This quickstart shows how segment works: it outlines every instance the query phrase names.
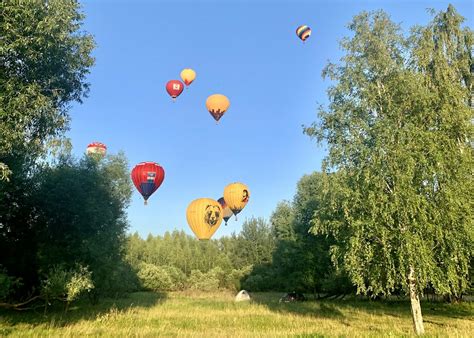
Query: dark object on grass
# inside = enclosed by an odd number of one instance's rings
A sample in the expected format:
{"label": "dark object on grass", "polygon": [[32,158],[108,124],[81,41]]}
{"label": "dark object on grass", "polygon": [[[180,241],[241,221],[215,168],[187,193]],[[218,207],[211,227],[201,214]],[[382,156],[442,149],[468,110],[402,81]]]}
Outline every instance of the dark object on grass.
{"label": "dark object on grass", "polygon": [[279,302],[290,302],[301,301],[305,301],[307,300],[305,296],[302,294],[294,291],[286,294],[280,298]]}

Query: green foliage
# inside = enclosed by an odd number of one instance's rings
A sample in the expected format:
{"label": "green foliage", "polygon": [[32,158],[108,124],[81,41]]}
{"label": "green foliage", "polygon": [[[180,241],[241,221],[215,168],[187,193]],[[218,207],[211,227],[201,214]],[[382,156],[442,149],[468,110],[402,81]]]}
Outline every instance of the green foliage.
{"label": "green foliage", "polygon": [[153,264],[145,263],[141,263],[137,275],[140,281],[141,287],[146,290],[157,291],[177,291],[182,290],[186,287],[187,279],[184,273],[175,267],[171,266],[157,266]]}
{"label": "green foliage", "polygon": [[172,279],[171,286],[167,286],[167,290],[181,290],[185,288],[207,291],[221,289],[240,290],[241,282],[250,274],[252,267],[267,263],[271,261],[274,244],[270,226],[262,219],[252,218],[244,222],[242,232],[238,235],[234,235],[217,240],[199,241],[181,231],[167,232],[162,236],[155,236],[149,235],[146,240],[141,239],[136,233],[128,237],[126,255],[127,262],[144,277],[143,264],[155,266],[151,270],[158,274],[156,267],[163,268]]}
{"label": "green foliage", "polygon": [[303,176],[298,183],[296,194],[292,203],[287,201],[279,203],[271,218],[271,231],[275,245],[271,259],[263,264],[255,265],[252,272],[244,282],[244,288],[254,291],[264,291],[271,290],[292,291],[333,294],[345,294],[352,293],[353,289],[344,271],[335,272],[330,259],[329,248],[334,239],[324,235],[311,234],[312,220],[316,211],[324,207],[323,180],[324,174],[316,172],[310,175]]}
{"label": "green foliage", "polygon": [[218,271],[212,270],[205,273],[198,270],[192,270],[188,282],[189,288],[193,290],[206,291],[214,291],[218,290],[220,282],[218,275]]}
{"label": "green foliage", "polygon": [[162,267],[152,264],[142,263],[137,275],[140,280],[142,287],[147,290],[156,291],[162,291],[171,290],[173,285],[172,279],[167,270]]}
{"label": "green foliage", "polygon": [[116,261],[114,266],[111,269],[107,269],[109,275],[106,275],[106,279],[101,281],[101,290],[98,291],[101,295],[106,296],[113,296],[115,297],[122,296],[130,292],[140,291],[140,282],[136,272],[129,264],[123,260],[122,256],[119,261]]}
{"label": "green foliage", "polygon": [[270,264],[262,264],[254,267],[250,275],[243,281],[242,285],[243,289],[253,292],[263,291],[276,290],[280,289],[280,286],[283,282],[277,278],[283,278],[283,276],[278,276]]}
{"label": "green foliage", "polygon": [[81,266],[80,265],[72,269],[66,269],[60,266],[56,266],[49,270],[41,284],[41,296],[48,301],[55,299],[65,301],[69,303],[77,299],[82,293],[91,291],[94,287],[92,280],[92,274],[87,267]]}
{"label": "green foliage", "polygon": [[168,274],[171,280],[171,286],[169,290],[175,291],[184,290],[186,286],[187,280],[187,276],[182,271],[177,268],[173,266],[163,266],[164,271]]}
{"label": "green foliage", "polygon": [[242,281],[250,275],[252,268],[251,264],[250,266],[245,267],[238,269],[232,269],[232,271],[228,274],[226,274],[225,282],[219,287],[235,291],[238,291],[242,289]]}
{"label": "green foliage", "polygon": [[58,137],[67,129],[69,119],[67,113],[71,101],[79,101],[86,94],[89,87],[85,80],[94,61],[90,54],[94,46],[93,38],[81,30],[84,17],[79,11],[78,1],[38,1],[23,3],[11,0],[1,2],[0,9],[0,62],[2,66],[0,70],[0,136],[0,161],[11,168],[10,164],[3,159],[7,156],[26,152],[36,157],[44,152],[46,143],[49,139]]}
{"label": "green foliage", "polygon": [[[80,13],[78,1],[39,1],[25,2],[9,0],[0,2],[0,192],[0,246],[2,250],[0,262],[14,278],[21,278],[23,282],[17,293],[29,293],[40,285],[40,272],[48,269],[51,265],[65,263],[57,257],[48,263],[42,253],[49,255],[55,250],[60,254],[61,241],[53,242],[59,237],[56,232],[49,239],[47,226],[39,221],[46,209],[48,193],[41,198],[41,207],[38,202],[39,185],[44,185],[44,167],[47,167],[46,154],[53,154],[66,143],[62,138],[69,125],[68,112],[72,102],[80,102],[87,93],[89,86],[85,79],[94,61],[91,55],[94,44],[92,37],[81,29],[84,16]],[[75,263],[67,253],[65,260],[70,268]],[[68,196],[67,186],[62,185],[62,196]],[[74,242],[75,238],[66,236],[66,241]],[[47,243],[51,243],[51,250],[46,249]]]}
{"label": "green foliage", "polygon": [[21,286],[21,280],[17,278],[12,277],[7,274],[6,270],[0,267],[0,301],[4,301],[8,299],[8,298],[15,290],[20,284]]}
{"label": "green foliage", "polygon": [[[102,294],[111,293],[115,294],[137,289],[137,280],[128,264],[123,261],[123,251],[127,224],[125,209],[129,202],[131,194],[127,162],[123,154],[109,156],[100,161],[85,158],[79,161],[66,157],[60,159],[56,165],[44,166],[25,181],[25,185],[16,186],[18,194],[11,192],[0,197],[0,209],[5,211],[0,217],[5,227],[0,229],[0,242],[5,254],[0,257],[0,261],[10,272],[12,276],[21,277],[24,281],[25,292],[38,287],[40,279],[40,271],[47,271],[50,266],[62,266],[67,270],[73,268],[78,263],[89,267],[95,287],[94,292]],[[29,185],[29,194],[24,194],[20,192]]]}
{"label": "green foliage", "polygon": [[[125,209],[128,204],[131,193],[131,187],[128,179],[128,170],[126,161],[123,154],[109,156],[101,162],[86,158],[76,164],[72,159],[62,160],[58,166],[46,169],[38,176],[38,190],[33,199],[37,208],[37,214],[36,225],[39,265],[44,266],[51,264],[65,264],[72,267],[77,262],[81,262],[90,267],[93,272],[94,283],[99,291],[112,291],[115,272],[121,263],[124,238],[124,233],[128,225],[126,219]],[[120,289],[121,280],[115,280]]]}
{"label": "green foliage", "polygon": [[270,225],[262,218],[256,218],[252,217],[244,222],[242,226],[242,230],[237,238],[237,243],[236,248],[239,248],[233,254],[235,255],[235,259],[239,261],[239,266],[242,267],[253,265],[265,264],[271,262],[272,258],[272,253],[275,247],[274,238],[273,238]]}
{"label": "green foliage", "polygon": [[6,164],[0,162],[0,181],[9,181],[9,176],[11,173],[11,171]]}
{"label": "green foliage", "polygon": [[73,271],[66,285],[66,295],[67,293],[66,301],[70,302],[77,299],[81,293],[92,290],[94,287],[92,280],[92,273],[85,267],[80,266],[76,271]]}
{"label": "green foliage", "polygon": [[430,284],[440,294],[461,294],[467,286],[469,264],[473,250],[474,229],[472,208],[473,164],[473,111],[468,104],[470,100],[473,34],[469,28],[461,28],[463,19],[450,5],[446,12],[438,13],[429,24],[423,27],[416,27],[407,39],[403,36],[398,25],[394,24],[384,12],[363,13],[355,17],[348,27],[355,34],[341,43],[345,53],[339,65],[329,64],[323,73],[336,83],[328,90],[330,105],[319,112],[319,122],[305,129],[305,133],[328,145],[329,154],[324,163],[325,171],[335,173],[323,176],[322,188],[324,195],[322,207],[317,209],[314,219],[314,233],[334,236],[331,252],[334,262],[347,271],[360,292],[372,294],[389,294],[401,288],[407,291],[407,277],[411,268],[415,270],[416,284],[420,292]]}

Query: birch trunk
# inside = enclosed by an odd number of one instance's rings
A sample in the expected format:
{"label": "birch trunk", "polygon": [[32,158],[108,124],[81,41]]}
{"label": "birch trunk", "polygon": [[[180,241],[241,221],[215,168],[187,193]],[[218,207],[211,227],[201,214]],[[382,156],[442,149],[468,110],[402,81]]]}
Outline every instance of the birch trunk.
{"label": "birch trunk", "polygon": [[411,309],[414,327],[415,332],[418,336],[424,334],[424,328],[422,315],[420,302],[417,288],[416,287],[415,271],[413,267],[410,267],[410,270],[408,278],[409,287],[410,293]]}

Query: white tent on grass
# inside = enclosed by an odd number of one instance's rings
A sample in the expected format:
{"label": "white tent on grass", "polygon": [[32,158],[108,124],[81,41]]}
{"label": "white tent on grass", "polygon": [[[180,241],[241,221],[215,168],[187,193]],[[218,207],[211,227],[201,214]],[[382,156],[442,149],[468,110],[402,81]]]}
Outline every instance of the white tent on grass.
{"label": "white tent on grass", "polygon": [[246,290],[242,290],[236,295],[235,300],[236,302],[245,301],[250,301],[251,299],[250,295],[249,294]]}

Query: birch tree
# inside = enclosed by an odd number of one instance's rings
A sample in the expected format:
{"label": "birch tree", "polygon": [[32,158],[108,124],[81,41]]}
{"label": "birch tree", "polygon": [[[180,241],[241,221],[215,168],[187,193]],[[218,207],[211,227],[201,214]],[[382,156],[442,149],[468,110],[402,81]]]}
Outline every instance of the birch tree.
{"label": "birch tree", "polygon": [[333,261],[344,266],[359,293],[374,295],[387,295],[401,289],[410,295],[414,327],[416,334],[424,333],[420,301],[424,288],[431,285],[439,294],[458,296],[466,289],[469,277],[469,264],[473,249],[473,150],[471,141],[473,136],[473,112],[470,107],[473,33],[469,28],[462,28],[463,19],[450,5],[447,10],[434,15],[432,20],[428,25],[413,28],[408,37],[404,36],[399,26],[391,21],[387,14],[381,11],[357,15],[349,25],[352,36],[343,40],[341,45],[345,53],[338,64],[329,64],[322,73],[334,82],[328,91],[329,105],[320,109],[319,120],[304,129],[308,135],[327,145],[328,153],[324,166],[326,172],[336,172],[337,175],[326,176],[325,195],[325,207],[316,210],[313,232],[333,235],[337,242],[331,249]]}

